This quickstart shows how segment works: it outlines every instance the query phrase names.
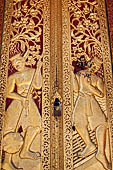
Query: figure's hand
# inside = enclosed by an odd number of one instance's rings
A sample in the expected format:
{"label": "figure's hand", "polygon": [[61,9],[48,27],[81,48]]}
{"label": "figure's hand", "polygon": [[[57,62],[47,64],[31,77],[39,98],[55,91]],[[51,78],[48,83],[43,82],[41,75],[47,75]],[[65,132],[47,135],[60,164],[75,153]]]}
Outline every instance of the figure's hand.
{"label": "figure's hand", "polygon": [[22,101],[22,105],[25,109],[28,108],[29,104],[29,100],[23,97],[21,103]]}

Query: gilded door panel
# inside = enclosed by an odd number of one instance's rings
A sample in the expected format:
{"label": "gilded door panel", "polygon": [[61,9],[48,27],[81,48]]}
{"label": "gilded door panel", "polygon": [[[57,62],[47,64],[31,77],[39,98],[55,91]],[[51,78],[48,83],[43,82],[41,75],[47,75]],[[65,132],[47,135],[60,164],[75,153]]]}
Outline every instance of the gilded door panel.
{"label": "gilded door panel", "polygon": [[62,26],[63,34],[62,32],[63,42],[62,50],[63,66],[63,107],[64,147],[64,169],[90,170],[95,169],[102,169],[100,170],[112,169],[112,156],[111,152],[112,144],[111,142],[112,118],[113,109],[112,104],[112,80],[111,65],[109,43],[108,38],[107,27],[106,10],[104,1],[86,0],[85,1],[79,0],[68,0],[70,1],[63,0],[62,3],[63,4],[62,11]]}
{"label": "gilded door panel", "polygon": [[[1,57],[0,74],[0,121],[1,155],[2,169],[7,170],[19,169],[32,170],[51,170],[55,169],[60,170],[93,170],[107,170],[112,169],[112,115],[113,111],[112,98],[112,79],[110,55],[109,42],[107,28],[106,10],[104,0],[99,1],[93,0],[16,0],[6,0],[5,9]],[[57,101],[59,105],[55,105],[55,101]]]}
{"label": "gilded door panel", "polygon": [[50,44],[50,14],[50,1],[44,1],[44,5],[42,0],[37,1],[29,0],[31,1],[22,0],[14,1],[6,1],[5,8],[5,16],[3,38],[2,46],[1,69],[1,87],[0,91],[1,103],[1,111],[3,119],[2,130],[2,163],[1,167],[5,170],[22,169],[30,170],[43,169],[50,169]]}

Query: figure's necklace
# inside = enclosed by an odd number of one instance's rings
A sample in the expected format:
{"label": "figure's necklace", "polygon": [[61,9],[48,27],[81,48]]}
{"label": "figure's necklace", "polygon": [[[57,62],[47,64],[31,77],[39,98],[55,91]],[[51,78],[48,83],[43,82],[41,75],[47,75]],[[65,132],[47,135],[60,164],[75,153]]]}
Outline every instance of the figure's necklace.
{"label": "figure's necklace", "polygon": [[85,77],[91,78],[91,74],[89,73],[83,73],[79,72],[78,75],[83,75],[85,79]]}

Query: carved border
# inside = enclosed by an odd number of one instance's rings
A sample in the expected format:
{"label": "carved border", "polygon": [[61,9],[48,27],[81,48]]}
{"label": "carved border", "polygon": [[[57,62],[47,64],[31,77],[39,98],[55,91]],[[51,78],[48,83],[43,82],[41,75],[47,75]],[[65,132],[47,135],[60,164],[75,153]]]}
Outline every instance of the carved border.
{"label": "carved border", "polygon": [[50,109],[51,105],[50,100],[51,95],[50,90],[50,0],[44,0],[44,8],[43,15],[44,25],[43,42],[43,77],[42,94],[42,140],[41,138],[42,142],[42,168],[40,169],[45,170],[50,170]]}
{"label": "carved border", "polygon": [[4,13],[4,0],[0,0],[0,50],[1,48],[2,35],[2,31],[3,23],[4,17],[3,19]]}
{"label": "carved border", "polygon": [[[56,73],[56,59],[57,51],[56,44],[57,42],[55,38],[56,33],[56,29],[57,23],[55,22],[56,18],[57,7],[57,3],[55,6],[56,0],[54,0],[54,3],[53,0],[51,0],[51,22],[50,20],[51,24],[51,34],[50,32],[51,40],[51,93],[52,97],[53,97],[55,93],[55,89]],[[57,157],[56,150],[56,145],[58,148],[57,139],[57,138],[55,134],[56,129],[55,126],[55,117],[53,115],[53,104],[51,101],[51,168],[52,170],[56,169],[56,166],[58,169],[58,164],[57,160],[58,161],[56,157]]]}
{"label": "carved border", "polygon": [[70,30],[69,20],[70,22],[69,17],[68,4],[68,0],[62,0],[62,49],[63,67],[63,128],[64,146],[64,170],[72,170],[73,168],[72,150],[72,126],[71,119],[72,121],[71,114],[72,116],[71,98],[71,85],[70,68],[70,34],[69,30]]}
{"label": "carved border", "polygon": [[[62,95],[62,21],[61,23],[62,17],[61,4],[61,0],[53,0],[55,1],[51,0],[51,90],[52,100],[53,100],[58,97],[57,94],[59,94],[60,98]],[[63,169],[63,144],[62,135],[63,131],[62,124],[62,115],[59,117],[54,117],[53,112],[53,102],[51,100],[51,170],[56,169],[58,170]],[[57,77],[57,83],[58,87],[56,87],[56,75]],[[56,65],[57,67],[57,74],[56,71]]]}
{"label": "carved border", "polygon": [[[1,58],[0,75],[0,142],[1,140],[0,147],[0,160],[2,160],[2,142],[3,126],[3,122],[5,111],[5,105],[6,95],[7,79],[8,63],[8,49],[10,37],[9,35],[10,31],[11,16],[12,12],[12,0],[7,0],[9,1],[6,1],[5,5],[5,9],[8,9],[6,10],[5,10],[4,23],[4,27],[2,43]],[[1,169],[1,164],[0,167]]]}
{"label": "carved border", "polygon": [[107,3],[108,19],[109,23],[110,37],[111,42],[112,54],[112,65],[113,63],[113,32],[112,27],[113,29],[113,12],[112,14],[113,8],[113,1],[111,0],[107,0],[106,4]]}
{"label": "carved border", "polygon": [[112,152],[113,146],[113,88],[112,73],[111,58],[109,42],[108,29],[107,21],[106,16],[106,7],[105,0],[101,0],[101,2],[98,0],[99,8],[100,21],[101,31],[102,43],[103,49],[102,53],[103,51],[103,55],[104,71],[105,82],[106,90],[106,104],[108,117],[110,133],[111,150],[111,160],[112,158],[111,162],[113,159],[113,150]]}
{"label": "carved border", "polygon": [[43,81],[42,98],[42,128],[43,126],[42,134],[43,138],[42,139],[42,169],[45,170],[50,170],[50,105],[51,107],[50,100],[50,66],[50,0],[46,0],[45,2],[44,0],[44,31],[43,35],[44,43],[43,48],[44,46],[43,59]]}
{"label": "carved border", "polygon": [[[43,55],[43,87],[42,106],[43,110],[42,111],[42,135],[43,133],[42,140],[42,167],[41,169],[45,170],[49,170],[50,168],[50,0],[46,0],[44,5],[44,42],[43,46],[44,50]],[[1,151],[0,157],[1,161],[0,162],[2,161],[2,142],[3,126],[3,122],[5,111],[6,90],[7,86],[7,82],[8,62],[8,50],[10,38],[10,28],[12,12],[13,3],[12,0],[6,0],[5,8],[4,25],[3,35],[2,46],[1,57],[0,76],[0,142],[1,140],[0,147],[0,153]],[[1,163],[0,165],[0,170],[1,168]]]}

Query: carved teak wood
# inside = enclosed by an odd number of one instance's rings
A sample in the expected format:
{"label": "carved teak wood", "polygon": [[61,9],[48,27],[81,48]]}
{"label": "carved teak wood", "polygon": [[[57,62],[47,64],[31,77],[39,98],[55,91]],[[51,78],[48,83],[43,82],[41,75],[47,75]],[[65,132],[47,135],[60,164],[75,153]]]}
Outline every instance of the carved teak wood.
{"label": "carved teak wood", "polygon": [[1,165],[0,169],[5,170],[82,170],[112,170],[112,153],[113,109],[113,89],[112,85],[111,58],[107,24],[105,0],[14,0],[6,0],[5,7],[1,56],[0,75],[0,133],[1,143],[0,150]]}

